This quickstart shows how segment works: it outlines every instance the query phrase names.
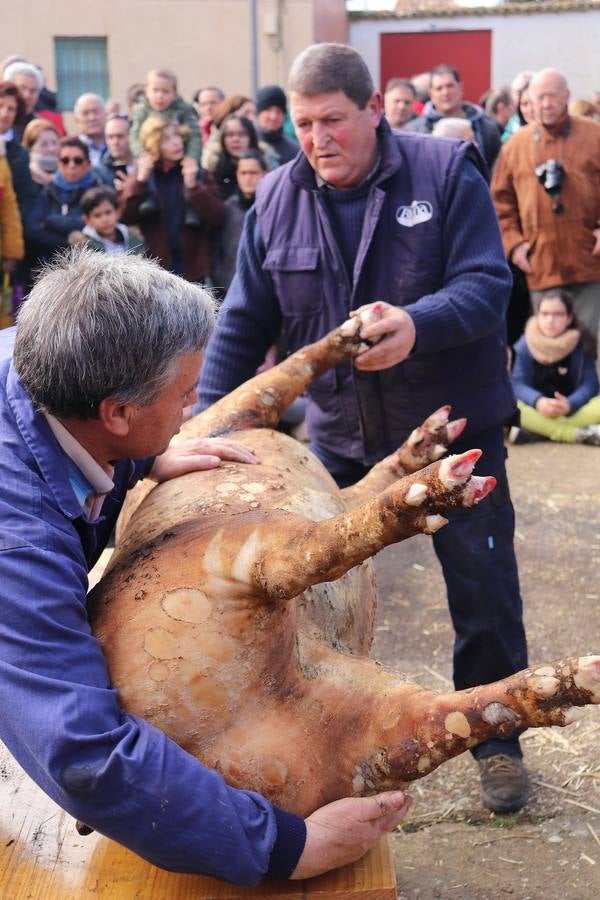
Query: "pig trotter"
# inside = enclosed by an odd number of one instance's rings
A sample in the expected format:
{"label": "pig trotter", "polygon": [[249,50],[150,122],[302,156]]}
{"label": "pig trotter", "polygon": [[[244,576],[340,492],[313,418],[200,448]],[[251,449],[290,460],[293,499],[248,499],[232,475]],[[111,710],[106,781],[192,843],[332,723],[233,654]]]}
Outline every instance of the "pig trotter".
{"label": "pig trotter", "polygon": [[449,421],[450,406],[446,405],[438,409],[413,431],[399,449],[374,466],[367,475],[356,484],[342,490],[345,502],[351,505],[356,505],[379,493],[403,476],[417,471],[440,459],[447,453],[448,447],[463,431],[466,424],[466,418]]}
{"label": "pig trotter", "polygon": [[184,435],[213,436],[254,427],[275,427],[281,415],[297,397],[301,396],[314,380],[325,371],[358,354],[361,342],[359,331],[361,325],[360,318],[348,320],[318,341],[290,355],[284,361],[251,379],[206,410],[187,425]]}
{"label": "pig trotter", "polygon": [[414,474],[401,479],[377,497],[355,507],[348,512],[317,523],[296,518],[281,522],[277,530],[267,536],[263,535],[261,557],[255,570],[259,575],[259,587],[273,599],[284,600],[294,597],[311,585],[336,579],[386,546],[420,533],[432,534],[447,522],[440,513],[456,508],[474,506],[494,488],[496,481],[492,476],[472,476],[472,469],[482,453],[475,449],[437,462]]}
{"label": "pig trotter", "polygon": [[540,727],[555,725],[564,726],[573,723],[581,715],[576,707],[600,703],[600,656],[589,655],[527,669],[498,682],[453,693],[424,696],[412,711],[410,722],[404,723],[395,746],[391,746],[386,762],[391,784],[417,779],[435,768],[443,762],[492,737],[507,738],[517,728]]}

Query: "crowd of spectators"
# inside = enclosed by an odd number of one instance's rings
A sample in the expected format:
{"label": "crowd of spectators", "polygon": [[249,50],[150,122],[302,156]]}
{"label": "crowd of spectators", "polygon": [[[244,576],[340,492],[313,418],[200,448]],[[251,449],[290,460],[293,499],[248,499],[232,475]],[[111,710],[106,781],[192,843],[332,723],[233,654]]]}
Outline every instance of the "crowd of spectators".
{"label": "crowd of spectators", "polygon": [[[46,88],[42,71],[27,60],[12,55],[0,70],[0,236],[4,285],[8,276],[19,299],[30,289],[37,269],[59,249],[82,240],[103,253],[146,252],[170,271],[212,288],[222,300],[234,276],[237,250],[247,210],[252,206],[258,182],[266,173],[294,159],[298,150],[284,91],[279,85],[265,85],[254,99],[242,94],[226,95],[218,86],[208,85],[196,90],[190,103],[179,94],[176,75],[168,69],[154,69],[128,89],[125,110],[117,100],[86,92],[77,99],[72,112],[73,133],[68,134],[54,94]],[[484,157],[514,283],[507,315],[508,344],[517,344],[540,297],[550,289],[563,289],[573,296],[573,316],[597,340],[600,319],[600,91],[571,101],[566,79],[554,70],[518,72],[511,84],[490,89],[475,103],[466,101],[460,74],[453,65],[442,64],[409,78],[392,78],[384,90],[385,115],[392,129],[474,142]]]}

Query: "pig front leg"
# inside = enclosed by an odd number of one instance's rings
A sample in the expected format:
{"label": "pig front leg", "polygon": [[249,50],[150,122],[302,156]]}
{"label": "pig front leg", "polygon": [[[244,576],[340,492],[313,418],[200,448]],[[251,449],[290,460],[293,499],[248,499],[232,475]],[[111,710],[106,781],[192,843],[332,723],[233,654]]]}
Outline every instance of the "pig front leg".
{"label": "pig front leg", "polygon": [[284,361],[251,379],[204,411],[185,425],[185,436],[216,436],[233,431],[259,427],[275,427],[283,413],[297,397],[302,395],[314,379],[324,372],[340,363],[357,355],[364,346],[359,335],[361,324],[360,317],[348,320],[318,341],[290,355]]}
{"label": "pig front leg", "polygon": [[374,466],[367,475],[356,484],[342,490],[342,494],[349,507],[361,503],[379,493],[405,475],[413,473],[440,459],[447,453],[448,447],[463,431],[467,420],[463,418],[449,422],[450,405],[446,405],[433,412],[421,425],[414,429],[399,449]]}
{"label": "pig front leg", "polygon": [[471,450],[460,455],[449,457],[398,481],[377,497],[341,515],[319,522],[306,521],[295,516],[273,524],[268,532],[263,528],[260,540],[254,540],[253,548],[261,547],[260,557],[254,567],[255,576],[261,589],[272,599],[286,600],[295,597],[311,585],[335,580],[352,568],[372,556],[384,547],[419,533],[431,534],[447,523],[441,514],[454,508],[474,506],[492,490],[496,482],[493,477],[472,476],[473,467],[481,455],[480,450]]}
{"label": "pig front leg", "polygon": [[[600,703],[600,656],[591,655],[556,662],[527,669],[494,683],[453,693],[434,694],[429,692],[417,694],[404,704],[402,688],[398,689],[396,707],[388,703],[388,728],[381,736],[385,741],[386,750],[379,761],[380,778],[377,782],[377,790],[422,777],[447,760],[493,737],[507,738],[515,729],[570,724],[582,715],[576,707]],[[364,767],[368,768],[369,760],[365,758]]]}

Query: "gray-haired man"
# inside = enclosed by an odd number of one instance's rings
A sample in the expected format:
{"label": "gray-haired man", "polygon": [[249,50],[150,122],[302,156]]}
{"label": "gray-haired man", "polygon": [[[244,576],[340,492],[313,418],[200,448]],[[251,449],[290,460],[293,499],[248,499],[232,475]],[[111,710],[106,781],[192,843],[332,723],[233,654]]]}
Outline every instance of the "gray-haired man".
{"label": "gray-haired man", "polygon": [[0,629],[0,739],[39,786],[65,810],[159,866],[175,871],[208,874],[241,884],[255,884],[266,872],[279,877],[304,878],[354,860],[403,817],[408,805],[401,791],[374,798],[344,800],[318,810],[305,820],[280,810],[256,793],[235,790],[147,722],[120,709],[116,692],[112,689],[100,645],[90,631],[86,608],[87,574],[108,541],[128,489],[142,476],[161,481],[194,470],[217,466],[222,459],[254,463],[253,453],[227,440],[194,440],[168,447],[181,422],[183,409],[194,402],[203,349],[213,324],[213,302],[204,291],[141,257],[116,257],[84,250],[58,261],[37,281],[20,313],[17,328],[0,332],[0,587],[2,602]]}

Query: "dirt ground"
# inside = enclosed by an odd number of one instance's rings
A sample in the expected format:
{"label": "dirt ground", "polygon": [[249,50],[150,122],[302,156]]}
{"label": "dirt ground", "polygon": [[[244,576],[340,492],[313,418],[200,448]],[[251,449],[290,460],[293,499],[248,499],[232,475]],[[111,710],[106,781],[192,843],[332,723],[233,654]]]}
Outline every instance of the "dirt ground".
{"label": "dirt ground", "polygon": [[[527,807],[518,814],[500,817],[490,813],[479,803],[477,768],[469,754],[449,763],[411,787],[414,804],[402,828],[392,835],[398,882],[398,898],[484,900],[513,896],[521,900],[597,900],[600,896],[600,707],[588,708],[580,721],[566,729],[531,730],[522,737],[525,759],[532,781],[532,795]],[[543,663],[568,655],[600,653],[600,448],[539,443],[510,448],[509,471],[517,521],[516,541],[531,663]],[[429,538],[419,537],[383,552],[376,560],[381,597],[373,657],[422,684],[442,690],[449,686],[453,632],[449,619],[442,576]]]}

